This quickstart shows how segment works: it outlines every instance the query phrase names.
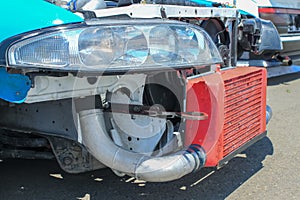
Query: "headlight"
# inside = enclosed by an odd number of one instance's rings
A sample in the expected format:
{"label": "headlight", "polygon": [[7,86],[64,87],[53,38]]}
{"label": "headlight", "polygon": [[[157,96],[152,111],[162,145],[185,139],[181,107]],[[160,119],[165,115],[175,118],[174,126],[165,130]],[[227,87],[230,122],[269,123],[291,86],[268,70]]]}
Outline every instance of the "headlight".
{"label": "headlight", "polygon": [[8,66],[68,70],[106,71],[110,71],[114,72],[118,71],[137,70],[151,70],[159,67],[168,68],[168,67],[177,68],[199,66],[222,62],[219,54],[215,46],[207,34],[201,29],[192,25],[175,22],[168,22],[159,20],[151,21],[147,20],[142,23],[137,21],[126,21],[120,25],[115,23],[105,24],[94,24],[78,28],[59,30],[49,33],[41,34],[22,40],[16,42],[10,46],[7,52],[7,60]]}
{"label": "headlight", "polygon": [[143,32],[135,27],[130,26],[128,27],[120,27],[116,28],[110,27],[97,28],[93,27],[85,30],[80,34],[79,39],[78,48],[80,59],[84,65],[91,67],[100,65],[103,67],[113,65],[117,63],[120,65],[141,65],[146,59],[148,54],[147,41]]}

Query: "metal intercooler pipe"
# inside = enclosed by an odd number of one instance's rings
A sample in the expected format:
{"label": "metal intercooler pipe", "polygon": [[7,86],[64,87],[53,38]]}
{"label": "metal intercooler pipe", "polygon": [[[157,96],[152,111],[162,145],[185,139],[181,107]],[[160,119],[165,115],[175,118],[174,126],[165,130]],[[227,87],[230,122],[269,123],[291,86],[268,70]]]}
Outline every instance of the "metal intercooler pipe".
{"label": "metal intercooler pipe", "polygon": [[206,159],[206,154],[202,147],[198,145],[191,145],[187,150],[183,150],[169,155],[158,157],[150,156],[130,151],[125,150],[115,144],[111,139],[106,130],[106,127],[104,121],[103,112],[99,109],[94,109],[92,110],[84,110],[79,113],[79,117],[82,134],[82,139],[83,143],[94,157],[102,163],[112,169],[134,177],[140,180],[152,182],[164,182],[178,179],[190,173],[199,169],[204,166]]}
{"label": "metal intercooler pipe", "polygon": [[267,125],[272,117],[272,111],[271,107],[267,105],[266,108],[266,123]]}

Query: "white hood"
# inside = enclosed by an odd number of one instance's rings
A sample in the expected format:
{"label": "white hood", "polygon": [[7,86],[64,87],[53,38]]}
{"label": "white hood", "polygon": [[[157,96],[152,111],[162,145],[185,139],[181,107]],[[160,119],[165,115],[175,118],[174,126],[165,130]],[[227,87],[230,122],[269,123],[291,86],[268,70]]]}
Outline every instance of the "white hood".
{"label": "white hood", "polygon": [[267,7],[275,7],[292,8],[296,8],[300,9],[300,0],[257,0],[258,4],[258,6]]}

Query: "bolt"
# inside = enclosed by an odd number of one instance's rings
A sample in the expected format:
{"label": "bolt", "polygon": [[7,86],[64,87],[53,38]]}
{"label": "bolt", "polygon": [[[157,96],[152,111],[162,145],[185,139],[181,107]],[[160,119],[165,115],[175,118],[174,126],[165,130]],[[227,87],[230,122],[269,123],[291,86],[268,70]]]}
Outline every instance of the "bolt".
{"label": "bolt", "polygon": [[64,165],[68,165],[72,164],[73,160],[72,158],[68,156],[69,157],[64,157],[63,160]]}
{"label": "bolt", "polygon": [[141,108],[138,106],[134,106],[133,109],[134,112],[141,112]]}

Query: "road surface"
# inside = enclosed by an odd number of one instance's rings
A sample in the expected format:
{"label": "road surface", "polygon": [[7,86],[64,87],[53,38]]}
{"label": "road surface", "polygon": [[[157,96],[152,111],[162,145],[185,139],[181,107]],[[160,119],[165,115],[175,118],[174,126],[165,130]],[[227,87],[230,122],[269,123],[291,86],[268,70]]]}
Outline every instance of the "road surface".
{"label": "road surface", "polygon": [[170,183],[146,183],[134,181],[128,177],[119,178],[107,169],[76,175],[68,174],[62,171],[55,161],[43,160],[0,160],[0,200],[46,200],[105,199],[115,200],[130,199],[168,199],[177,200],[210,199],[214,200],[223,199],[233,200],[266,199],[278,200],[283,199],[300,199],[300,94],[300,74],[268,79],[268,104],[273,108],[273,117],[268,126],[268,136],[263,139],[232,160],[224,167],[217,171],[206,169]]}

